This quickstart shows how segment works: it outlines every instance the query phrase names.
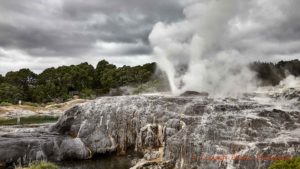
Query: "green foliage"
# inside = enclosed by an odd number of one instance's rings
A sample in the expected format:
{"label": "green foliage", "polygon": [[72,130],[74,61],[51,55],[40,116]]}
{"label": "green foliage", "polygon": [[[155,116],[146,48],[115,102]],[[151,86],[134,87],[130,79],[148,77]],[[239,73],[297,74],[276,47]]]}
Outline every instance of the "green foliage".
{"label": "green foliage", "polygon": [[296,157],[298,158],[295,158],[291,160],[283,160],[274,162],[269,168],[270,169],[300,169],[300,157]]}
{"label": "green foliage", "polygon": [[30,70],[28,69],[20,69],[19,71],[13,72],[12,71],[7,73],[4,81],[9,84],[21,89],[22,91],[22,99],[26,101],[30,101],[31,99],[31,95],[32,89],[36,82],[36,79],[37,75]]}
{"label": "green foliage", "polygon": [[83,89],[80,93],[79,97],[80,96],[82,98],[95,98],[96,96],[95,91],[91,89]]}
{"label": "green foliage", "polygon": [[0,84],[3,83],[5,79],[4,78],[0,73]]}
{"label": "green foliage", "polygon": [[28,169],[59,169],[57,168],[59,167],[54,164],[49,162],[43,161],[39,161],[41,162],[36,162],[31,164]]}
{"label": "green foliage", "polygon": [[116,66],[108,63],[107,61],[103,60],[101,60],[97,65],[95,71],[95,84],[96,88],[107,88],[107,86],[114,86],[110,84],[109,85],[110,77],[106,77],[110,75],[108,74],[114,75],[114,73],[116,70]]}
{"label": "green foliage", "polygon": [[104,88],[116,88],[118,85],[117,69],[107,69],[103,71],[101,75],[100,82],[101,80],[101,86]]}
{"label": "green foliage", "polygon": [[16,103],[19,101],[17,100],[24,99],[24,91],[20,88],[16,86],[6,83],[3,83],[1,84],[0,85],[0,102],[3,102]]}
{"label": "green foliage", "polygon": [[62,66],[55,68],[48,68],[38,75],[35,74],[28,69],[24,69],[14,72],[8,72],[5,77],[0,76],[0,102],[17,103],[19,99],[28,102],[40,103],[55,102],[62,102],[68,100],[74,96],[77,95],[83,98],[94,98],[100,95],[107,94],[112,88],[116,88],[127,85],[135,85],[147,82],[152,77],[155,70],[155,64],[153,63],[135,67],[125,66],[118,68],[114,65],[102,59],[94,70],[93,66],[87,63],[82,63],[78,65]]}
{"label": "green foliage", "polygon": [[[21,117],[20,120],[20,124],[38,124],[45,123],[56,122],[58,119],[58,117],[48,116],[31,116],[27,117]],[[0,125],[16,125],[17,123],[17,118],[13,118],[9,119],[0,119]]]}
{"label": "green foliage", "polygon": [[2,102],[1,101],[0,106],[12,106],[14,104],[6,102]]}
{"label": "green foliage", "polygon": [[250,68],[257,73],[257,78],[261,81],[262,85],[278,85],[281,80],[282,80],[288,75],[300,76],[300,61],[298,60],[293,60],[291,61],[281,61],[276,64],[272,63],[266,63],[256,62],[250,65]]}
{"label": "green foliage", "polygon": [[158,89],[161,84],[160,85],[160,81],[156,80],[151,80],[151,81],[139,85],[134,89],[133,94],[147,93],[147,92],[149,93],[154,92]]}
{"label": "green foliage", "polygon": [[82,63],[74,67],[73,72],[73,78],[74,88],[80,91],[83,90],[87,89],[91,89],[93,87],[94,75],[94,68],[93,66],[88,64],[89,63]]}
{"label": "green foliage", "polygon": [[[94,97],[107,94],[112,89],[116,89],[123,86],[134,86],[138,88],[133,92],[138,93],[148,91],[154,86],[166,89],[168,85],[162,83],[163,79],[159,74],[156,74],[156,63],[151,63],[132,67],[128,66],[117,67],[104,60],[100,60],[95,68],[91,65],[87,63],[82,63],[78,65],[62,66],[55,68],[48,68],[38,75],[27,69],[23,69],[13,72],[8,72],[4,77],[0,74],[0,102],[17,103],[19,99],[28,102],[38,103],[61,102],[71,99],[76,95],[82,98],[94,98]],[[264,63],[256,62],[250,65],[251,69],[257,72],[257,76],[261,81],[263,85],[276,85],[289,74],[296,76],[300,76],[300,60],[294,60],[292,61],[282,61],[276,64],[272,63]],[[155,83],[151,83],[151,81],[159,81],[158,85]]]}
{"label": "green foliage", "polygon": [[22,105],[25,105],[33,107],[39,107],[41,105],[37,103],[27,102],[23,102]]}

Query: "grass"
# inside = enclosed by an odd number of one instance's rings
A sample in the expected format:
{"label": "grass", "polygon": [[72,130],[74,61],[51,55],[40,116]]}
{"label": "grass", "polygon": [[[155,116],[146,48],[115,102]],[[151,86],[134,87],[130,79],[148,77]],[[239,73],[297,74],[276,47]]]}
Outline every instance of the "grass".
{"label": "grass", "polygon": [[54,164],[49,162],[43,161],[39,161],[41,162],[34,163],[30,165],[28,169],[59,169],[57,168],[59,167]]}
{"label": "grass", "polygon": [[22,106],[23,105],[25,105],[35,107],[41,107],[41,105],[37,103],[27,102],[23,102]]}
{"label": "grass", "polygon": [[272,164],[271,165],[269,168],[270,169],[300,169],[300,157],[296,157],[298,158],[295,158],[291,160],[285,160],[277,161]]}
{"label": "grass", "polygon": [[[30,116],[26,117],[21,117],[20,120],[20,124],[37,124],[46,123],[55,122],[57,121],[59,117],[49,116]],[[0,125],[17,125],[17,118],[12,118],[10,119],[0,119]]]}
{"label": "grass", "polygon": [[1,101],[0,106],[12,106],[14,104],[6,102],[2,102]]}
{"label": "grass", "polygon": [[1,102],[0,105],[0,114],[8,112],[12,110],[17,109],[27,110],[35,112],[40,112],[47,111],[55,109],[55,110],[59,110],[63,111],[73,106],[73,105],[86,102],[86,100],[82,99],[74,99],[67,102],[61,103],[55,103],[53,102],[45,104],[41,104],[29,102],[23,102],[22,105],[8,103],[6,102]]}
{"label": "grass", "polygon": [[15,168],[17,169],[58,169],[58,166],[52,163],[44,161],[38,161],[36,162],[31,163],[28,167],[24,168],[20,167]]}

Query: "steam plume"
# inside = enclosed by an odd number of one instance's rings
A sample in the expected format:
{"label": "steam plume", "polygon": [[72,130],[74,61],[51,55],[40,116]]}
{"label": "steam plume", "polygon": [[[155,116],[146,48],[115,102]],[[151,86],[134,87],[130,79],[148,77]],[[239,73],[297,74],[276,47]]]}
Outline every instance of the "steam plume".
{"label": "steam plume", "polygon": [[[251,55],[257,55],[262,53],[258,50],[250,54],[239,42],[249,42],[247,35],[259,30],[259,25],[265,21],[265,25],[272,25],[275,19],[269,22],[262,16],[255,16],[266,9],[261,0],[252,0],[248,1],[240,0],[185,0],[183,13],[186,19],[178,22],[169,24],[160,22],[155,25],[149,37],[151,44],[152,45],[159,65],[167,74],[171,89],[175,95],[187,90],[192,90],[201,92],[205,91],[215,96],[236,96],[242,92],[246,92],[254,89],[256,85],[255,82],[255,74],[246,66],[251,60]],[[256,23],[252,22],[254,18],[260,18]],[[271,4],[271,0],[265,0],[263,1]],[[281,5],[279,1],[276,1],[278,6]]]}

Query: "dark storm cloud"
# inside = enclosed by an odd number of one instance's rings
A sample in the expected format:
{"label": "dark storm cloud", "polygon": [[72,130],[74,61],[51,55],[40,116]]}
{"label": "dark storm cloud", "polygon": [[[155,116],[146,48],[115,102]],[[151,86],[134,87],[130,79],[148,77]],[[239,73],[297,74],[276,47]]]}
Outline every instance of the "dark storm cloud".
{"label": "dark storm cloud", "polygon": [[[94,65],[101,59],[106,59],[119,65],[126,64],[139,64],[151,61],[150,57],[153,53],[152,48],[149,44],[148,36],[155,24],[160,21],[167,25],[171,31],[179,29],[173,36],[180,39],[180,34],[198,28],[202,21],[209,24],[217,22],[211,19],[215,15],[223,15],[227,12],[234,12],[234,17],[227,23],[231,29],[220,31],[224,32],[229,31],[222,38],[217,35],[210,35],[222,41],[212,48],[212,50],[231,49],[235,50],[254,60],[263,60],[299,58],[300,54],[300,0],[285,1],[281,0],[236,0],[240,5],[236,11],[221,11],[215,10],[212,14],[202,18],[198,15],[200,6],[188,5],[197,2],[205,3],[211,1],[220,2],[215,0],[25,0],[0,0],[0,73],[4,73],[10,70],[26,67],[39,71],[51,66],[79,63],[83,61],[88,61]],[[185,24],[186,17],[191,17],[198,16],[197,23]],[[177,22],[182,22],[183,26],[179,28],[175,27]],[[166,33],[162,32],[159,37],[165,37]],[[210,29],[216,29],[217,25]]]}
{"label": "dark storm cloud", "polygon": [[105,52],[109,55],[130,55],[151,54],[151,49],[148,44],[148,35],[152,28],[153,24],[159,21],[171,22],[180,19],[181,15],[181,7],[179,3],[173,0],[167,0],[163,1],[157,0],[125,0],[112,0],[108,1],[100,0],[51,0],[47,1],[33,0],[23,1],[11,0],[9,1],[1,1],[0,14],[0,47],[7,49],[17,49],[25,52],[32,56],[49,56],[53,57],[62,56],[80,56],[93,51],[97,41],[107,42],[124,43],[128,44],[132,48],[117,48],[118,51]]}

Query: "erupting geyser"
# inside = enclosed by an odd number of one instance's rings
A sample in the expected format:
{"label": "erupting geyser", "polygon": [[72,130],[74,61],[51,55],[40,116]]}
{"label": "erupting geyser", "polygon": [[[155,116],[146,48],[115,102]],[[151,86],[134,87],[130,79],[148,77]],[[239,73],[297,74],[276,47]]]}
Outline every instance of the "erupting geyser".
{"label": "erupting geyser", "polygon": [[[248,69],[247,65],[250,61],[257,60],[260,55],[272,57],[268,52],[271,48],[276,50],[276,45],[271,42],[265,37],[262,36],[268,29],[273,27],[274,23],[281,24],[284,17],[284,9],[292,6],[294,2],[289,3],[277,1],[274,3],[270,0],[266,0],[262,1],[258,0],[245,1],[239,0],[186,0],[182,2],[185,7],[183,11],[184,19],[175,23],[168,24],[160,22],[155,25],[149,37],[152,46],[153,46],[157,61],[161,69],[167,73],[169,82],[173,93],[178,94],[188,90],[192,90],[202,92],[208,92],[212,95],[217,96],[234,96],[244,92],[254,89],[256,86],[255,74]],[[261,49],[259,45],[266,46],[266,49]],[[279,31],[274,27],[273,32]],[[258,44],[262,42],[265,44]]]}

